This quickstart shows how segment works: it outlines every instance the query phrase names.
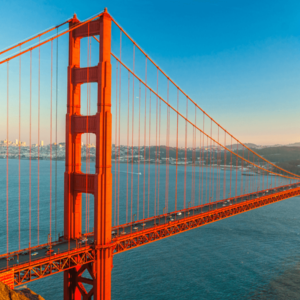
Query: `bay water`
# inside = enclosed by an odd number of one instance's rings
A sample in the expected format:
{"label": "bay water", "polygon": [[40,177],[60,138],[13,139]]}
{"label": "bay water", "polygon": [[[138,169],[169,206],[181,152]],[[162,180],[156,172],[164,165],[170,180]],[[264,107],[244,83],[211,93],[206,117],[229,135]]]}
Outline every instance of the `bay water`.
{"label": "bay water", "polygon": [[[300,257],[299,253],[300,239],[300,197],[295,197],[220,221],[126,252],[114,256],[112,275],[112,299],[139,299],[143,300],[160,299],[300,299]],[[28,247],[29,237],[29,225],[31,229],[31,245],[47,242],[47,237],[50,231],[50,161],[40,161],[39,213],[37,209],[37,161],[31,161],[31,192],[29,188],[29,161],[21,160],[20,211],[20,248]],[[113,205],[119,201],[119,224],[126,222],[126,198],[129,204],[133,198],[133,212],[138,212],[141,219],[145,207],[145,215],[148,216],[148,194],[150,192],[149,215],[154,215],[154,194],[155,176],[158,184],[157,170],[154,165],[145,168],[134,165],[129,168],[129,188],[127,188],[127,164],[120,164],[120,170],[112,166],[113,178],[120,178],[120,183],[113,187],[113,192],[118,191],[113,197]],[[9,252],[19,248],[19,193],[18,160],[9,160]],[[63,182],[64,162],[55,160],[52,164],[51,214],[51,231],[53,237],[63,232]],[[206,181],[213,174],[206,170],[203,179],[195,176],[195,193],[189,188],[194,177],[192,167],[187,167],[186,179],[187,183],[186,202],[192,201],[196,204],[207,201],[211,196],[216,201],[218,193],[211,191]],[[63,274],[57,274],[26,285],[47,300],[63,299]],[[6,195],[6,160],[0,160],[0,253],[5,253],[7,248]],[[165,166],[160,167],[160,191],[156,195],[155,208],[161,213],[166,204]],[[85,216],[85,209],[89,206],[91,213],[93,209],[93,199],[83,195],[83,231],[91,231],[93,226],[92,213],[88,223]],[[175,166],[170,166],[169,174],[168,207],[170,212],[174,208]],[[183,197],[184,167],[179,167],[178,172],[178,208],[183,206]],[[231,183],[238,182],[238,187],[246,185],[246,177],[239,172],[231,179]],[[229,192],[230,175],[226,170],[226,187],[226,196]],[[267,178],[260,178],[260,190],[267,187]],[[148,190],[148,177],[150,173],[150,186]],[[141,189],[137,195],[137,183]],[[145,175],[145,199],[144,195],[144,173]],[[31,210],[31,225],[29,223],[29,215]],[[118,222],[117,215],[112,221]],[[237,194],[244,192],[238,188]],[[134,183],[131,192],[131,179]],[[159,194],[160,204],[156,203]],[[136,203],[139,194],[139,205]],[[29,202],[31,193],[31,209]]]}

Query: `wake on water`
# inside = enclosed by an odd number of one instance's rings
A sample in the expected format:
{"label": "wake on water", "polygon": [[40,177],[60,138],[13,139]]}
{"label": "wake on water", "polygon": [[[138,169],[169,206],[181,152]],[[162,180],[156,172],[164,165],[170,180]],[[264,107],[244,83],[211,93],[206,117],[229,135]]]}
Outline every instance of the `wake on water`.
{"label": "wake on water", "polygon": [[[120,173],[126,173],[130,174],[139,175],[139,176],[143,174],[140,172],[139,173],[133,172],[120,171]],[[114,173],[113,171],[112,173]]]}

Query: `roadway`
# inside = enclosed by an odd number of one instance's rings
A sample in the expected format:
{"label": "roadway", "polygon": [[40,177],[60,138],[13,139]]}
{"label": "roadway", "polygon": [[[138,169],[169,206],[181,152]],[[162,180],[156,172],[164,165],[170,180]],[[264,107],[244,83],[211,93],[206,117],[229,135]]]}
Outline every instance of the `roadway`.
{"label": "roadway", "polygon": [[[293,184],[256,192],[245,195],[224,199],[219,201],[185,209],[170,213],[168,213],[158,216],[125,224],[112,228],[112,240],[116,240],[120,237],[125,237],[130,234],[179,220],[211,211],[224,207],[240,203],[247,200],[252,200],[263,196],[270,195],[298,187],[300,187],[300,183]],[[92,233],[83,236],[80,239],[67,241],[62,238],[59,241],[34,247],[29,249],[24,249],[7,254],[0,255],[0,270],[14,267],[31,262],[34,264],[34,261],[47,258],[51,259],[55,255],[81,248],[85,246],[92,246],[94,243],[94,238]]]}

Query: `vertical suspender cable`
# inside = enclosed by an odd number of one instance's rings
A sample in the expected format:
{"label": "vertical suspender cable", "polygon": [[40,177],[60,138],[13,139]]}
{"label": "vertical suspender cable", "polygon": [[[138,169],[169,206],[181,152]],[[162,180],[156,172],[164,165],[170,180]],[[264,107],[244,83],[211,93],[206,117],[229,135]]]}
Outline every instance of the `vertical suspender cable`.
{"label": "vertical suspender cable", "polygon": [[[147,116],[146,112],[147,104],[147,90],[145,85],[145,104],[144,123],[144,172],[143,177],[144,175],[143,182],[143,220],[145,217],[145,183],[146,177],[145,179],[146,169],[146,124]],[[146,82],[147,72],[147,65],[145,65],[146,74],[145,75],[145,80]],[[147,61],[146,62],[147,64]]]}
{"label": "vertical suspender cable", "polygon": [[[157,210],[156,215],[158,214],[159,216],[159,195],[160,177],[160,118],[161,106],[161,102],[159,98],[158,101],[158,154],[157,165],[158,163],[157,170],[158,174],[157,191]],[[158,67],[157,69],[157,95],[158,93],[158,86],[159,74]]]}
{"label": "vertical suspender cable", "polygon": [[151,143],[150,145],[151,137],[151,90],[149,93],[149,144],[148,161],[148,219],[149,217],[149,211],[150,193],[150,167],[151,149]]}
{"label": "vertical suspender cable", "polygon": [[[253,175],[252,191],[253,192],[255,192],[256,184],[256,172],[254,177]],[[255,156],[253,153],[253,162],[255,165]],[[253,168],[254,170],[255,173],[255,167]]]}
{"label": "vertical suspender cable", "polygon": [[264,187],[264,171],[262,171],[262,190],[266,189]]}
{"label": "vertical suspender cable", "polygon": [[201,188],[200,190],[201,184],[201,165],[202,161],[201,152],[201,133],[199,130],[199,196],[198,205],[199,205],[203,204],[201,202]]}
{"label": "vertical suspender cable", "polygon": [[[224,172],[223,187],[223,199],[226,199],[226,149],[224,149]],[[226,148],[226,133],[224,130],[224,145]]]}
{"label": "vertical suspender cable", "polygon": [[[194,125],[193,127],[193,144],[192,161],[192,168],[193,174],[192,191],[192,205],[195,206],[195,194],[196,181],[195,177],[196,173],[196,131]],[[196,105],[195,107],[195,126],[196,124]]]}
{"label": "vertical suspender cable", "polygon": [[[39,246],[39,210],[40,202],[39,204],[40,192],[39,186],[40,184],[40,46],[39,49],[39,56],[38,75],[38,199],[37,199],[38,201],[37,206],[38,204],[37,211],[37,242]],[[40,36],[39,38],[39,43],[40,41]]]}
{"label": "vertical suspender cable", "polygon": [[209,178],[210,176],[209,183],[209,201],[210,203],[213,195],[212,189],[213,191],[212,178],[212,153],[213,149],[212,144],[212,118],[211,120],[210,137],[210,173]]}
{"label": "vertical suspender cable", "polygon": [[[250,185],[250,176],[247,176],[247,180],[248,178],[247,183],[247,194],[249,194],[251,190]],[[248,153],[248,161],[250,161],[250,151],[248,150],[247,149]],[[249,169],[249,164],[248,167]]]}
{"label": "vertical suspender cable", "polygon": [[[179,116],[177,112],[177,117],[176,134],[176,169],[175,186],[175,211],[177,211],[177,191],[178,173],[178,126]],[[179,111],[179,90],[177,87],[177,111]]]}
{"label": "vertical suspender cable", "polygon": [[[19,251],[21,247],[21,245],[20,247],[21,232],[20,228],[21,226],[21,173],[20,175],[21,171],[21,54],[19,57],[19,134],[18,138],[20,139],[18,140],[19,156],[19,196],[18,194],[19,198],[19,217]],[[21,51],[21,45],[20,47],[20,53]]]}
{"label": "vertical suspender cable", "polygon": [[243,153],[242,151],[243,155],[243,158],[241,162],[241,182],[240,195],[243,195],[243,186],[244,188],[243,181],[243,174],[242,176],[243,172],[244,160],[244,145],[243,148]]}
{"label": "vertical suspender cable", "polygon": [[[215,153],[216,151],[216,165],[217,163],[216,170],[216,176],[215,193],[215,201],[216,201],[220,200],[218,199],[219,185],[219,146],[215,144],[214,147],[215,145],[214,150]],[[217,127],[218,129],[218,136],[217,140],[219,143],[219,127]],[[215,158],[214,160],[214,165],[215,163]]]}
{"label": "vertical suspender cable", "polygon": [[130,73],[128,70],[128,108],[127,125],[127,173],[127,182],[126,187],[127,185],[126,194],[126,223],[128,223],[128,199],[129,195],[128,186],[129,168],[129,128],[130,124],[129,126],[130,106]]}
{"label": "vertical suspender cable", "polygon": [[230,195],[229,193],[230,197],[228,198],[231,198],[232,194],[232,189],[231,191],[232,185],[232,136],[231,139],[231,146],[230,161]]}
{"label": "vertical suspender cable", "polygon": [[141,83],[139,80],[139,112],[138,123],[139,121],[138,128],[138,176],[137,193],[137,220],[139,220],[139,193],[140,189],[139,188],[140,182],[139,178],[140,178],[140,144],[140,117],[141,99]]}
{"label": "vertical suspender cable", "polygon": [[[165,195],[165,204],[166,212],[168,212],[168,194],[169,176],[169,135],[170,119],[169,115],[170,111],[169,105],[167,108],[167,116],[166,141],[166,176]],[[169,103],[169,79],[167,82],[167,103]]]}
{"label": "vertical suspender cable", "polygon": [[[235,197],[237,197],[237,185],[238,171],[238,158],[236,155],[236,177],[235,192]],[[238,142],[237,144],[237,155],[238,153]]]}
{"label": "vertical suspender cable", "polygon": [[32,111],[32,51],[30,51],[30,113],[29,132],[29,247],[31,247],[31,121],[32,115],[31,117]]}
{"label": "vertical suspender cable", "polygon": [[[116,98],[115,117],[115,145],[114,149],[115,153],[115,161],[114,166],[115,164],[114,189],[114,223],[116,226],[116,207],[117,191],[116,192],[117,183],[116,185],[117,179],[117,162],[116,164],[117,158],[117,130],[118,126],[117,122],[118,118],[117,119],[118,111],[118,61],[116,61]],[[120,67],[121,69],[121,64]]]}
{"label": "vertical suspender cable", "polygon": [[[204,135],[203,133],[202,135],[203,138],[202,143],[202,204],[204,204],[204,181],[203,174],[204,176],[204,172],[203,168],[204,170],[205,159],[204,154],[205,156],[204,149],[204,143],[205,145],[204,139]],[[205,115],[203,112],[203,132],[204,134],[205,127]]]}
{"label": "vertical suspender cable", "polygon": [[[159,98],[159,121],[158,138],[158,143],[159,147],[158,156],[158,188],[158,193],[157,210],[157,214],[159,214],[159,208],[160,190],[160,166],[161,162],[160,157],[160,151],[161,145],[160,141],[161,127],[161,101]],[[158,84],[157,87],[158,89]]]}
{"label": "vertical suspender cable", "polygon": [[[257,185],[256,187],[257,175],[257,174],[255,171],[254,181],[254,185],[253,186],[254,190],[253,190],[255,193],[256,189]],[[255,158],[256,158],[254,154],[253,155],[253,162],[255,165]],[[256,169],[257,168],[253,169],[256,170]]]}
{"label": "vertical suspender cable", "polygon": [[[117,203],[118,201],[117,208],[117,212],[118,210],[117,217],[117,225],[119,225],[119,205],[120,187],[120,146],[120,134],[121,112],[120,114],[121,108],[121,70],[122,66],[120,63],[119,78],[119,126],[118,145],[119,145],[118,152],[118,198]],[[120,61],[122,57],[122,31],[120,31]]]}
{"label": "vertical suspender cable", "polygon": [[[209,161],[208,158],[209,154],[208,147],[208,136],[207,134],[206,141],[206,162],[205,166],[206,164],[205,179],[205,197],[206,203],[209,203],[209,197],[207,200],[207,198],[209,195],[209,193],[207,193],[208,177],[208,165]],[[209,189],[208,190],[209,192]]]}
{"label": "vertical suspender cable", "polygon": [[50,94],[50,202],[50,211],[49,215],[50,231],[49,229],[50,243],[52,240],[52,235],[51,237],[52,229],[51,231],[52,227],[52,87],[53,69],[53,41],[51,41],[51,72]]}
{"label": "vertical suspender cable", "polygon": [[[55,128],[55,136],[56,150],[55,169],[55,233],[54,237],[56,240],[57,234],[57,164],[58,150],[57,129],[58,131],[57,126],[58,108],[58,65],[58,37],[57,37],[56,42],[56,106],[55,104],[56,110],[55,114],[56,112],[55,123],[56,121]],[[57,36],[58,36],[58,27],[57,29]]]}
{"label": "vertical suspender cable", "polygon": [[[132,148],[131,146],[132,154],[131,172],[131,209],[130,220],[132,223],[132,218],[133,200],[133,168],[134,150],[133,146],[134,140],[134,75],[133,78],[133,84],[132,101]],[[135,44],[133,47],[133,74],[135,71]]]}
{"label": "vertical suspender cable", "polygon": [[[208,201],[210,204],[211,188],[211,157],[212,147],[212,143],[211,139],[209,139],[210,143],[209,152],[209,175],[208,192]],[[211,120],[210,133],[210,138],[212,134],[212,122]],[[207,146],[208,148],[208,144],[207,142]],[[208,143],[208,140],[207,141]]]}
{"label": "vertical suspender cable", "polygon": [[[145,190],[145,183],[146,177],[145,179],[146,169],[146,124],[147,116],[146,112],[147,104],[147,90],[146,86],[144,86],[145,90],[145,104],[144,123],[144,166],[143,183],[143,220],[145,217],[145,195],[146,197]],[[147,83],[147,57],[145,60],[145,83]]]}
{"label": "vertical suspender cable", "polygon": [[157,189],[157,162],[158,146],[157,141],[158,123],[158,98],[156,95],[156,109],[155,113],[156,119],[155,132],[156,130],[155,143],[155,185],[154,202],[154,216],[156,216],[156,207]]}
{"label": "vertical suspender cable", "polygon": [[[145,214],[145,209],[146,209],[145,205],[146,198],[145,200],[146,194],[146,190],[145,183],[146,177],[145,179],[146,173],[146,158],[147,154],[146,149],[146,131],[147,133],[146,128],[147,104],[147,88],[145,85],[145,111],[144,130],[144,201],[143,205],[144,207],[143,211]],[[150,154],[150,115],[151,105],[149,108],[149,146],[148,150]],[[147,85],[147,58],[145,58],[145,82]],[[148,216],[149,218],[149,185],[148,187],[148,206],[147,210]],[[148,168],[148,183],[150,179],[149,176],[149,166]],[[145,217],[145,215],[143,215],[143,220]]]}
{"label": "vertical suspender cable", "polygon": [[216,196],[217,185],[215,183],[215,165],[214,167],[215,163],[215,142],[213,142],[212,155],[212,194],[211,198],[213,203]]}
{"label": "vertical suspender cable", "polygon": [[[9,158],[8,160],[9,156],[9,62],[7,62],[7,127],[6,146],[7,150],[6,148],[6,225],[7,243],[7,253],[9,253]],[[7,267],[9,261],[7,259]]]}
{"label": "vertical suspender cable", "polygon": [[[195,139],[194,146],[194,205],[196,205],[196,169],[197,153],[196,149],[197,147],[197,131],[195,128],[194,139]],[[197,108],[195,105],[195,125],[197,125]]]}
{"label": "vertical suspender cable", "polygon": [[[184,174],[184,208],[186,208],[186,187],[187,167],[187,119],[185,122],[185,157]],[[186,98],[186,117],[188,120],[188,98]]]}
{"label": "vertical suspender cable", "polygon": [[[216,198],[217,201],[220,200],[220,179],[221,175],[220,172],[221,174],[220,170],[221,172],[220,161],[221,161],[220,156],[221,152],[220,154],[220,147],[218,144],[217,149],[217,154],[218,152],[217,159],[217,166],[218,166],[217,170],[218,174],[217,178],[218,178],[217,180],[218,190]],[[218,125],[218,143],[220,142],[219,135],[219,131],[220,127]]]}
{"label": "vertical suspender cable", "polygon": [[269,171],[267,174],[267,190],[269,186]]}

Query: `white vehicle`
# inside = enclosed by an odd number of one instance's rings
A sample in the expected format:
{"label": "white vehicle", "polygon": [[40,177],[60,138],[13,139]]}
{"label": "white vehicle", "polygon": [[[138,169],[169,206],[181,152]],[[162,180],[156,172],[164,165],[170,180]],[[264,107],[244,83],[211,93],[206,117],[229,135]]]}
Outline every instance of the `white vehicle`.
{"label": "white vehicle", "polygon": [[135,227],[132,229],[137,230],[138,230],[138,227]]}
{"label": "white vehicle", "polygon": [[38,253],[39,252],[34,252],[30,255],[32,256],[36,256]]}
{"label": "white vehicle", "polygon": [[182,214],[183,213],[179,212],[178,211],[177,216],[181,216]]}

